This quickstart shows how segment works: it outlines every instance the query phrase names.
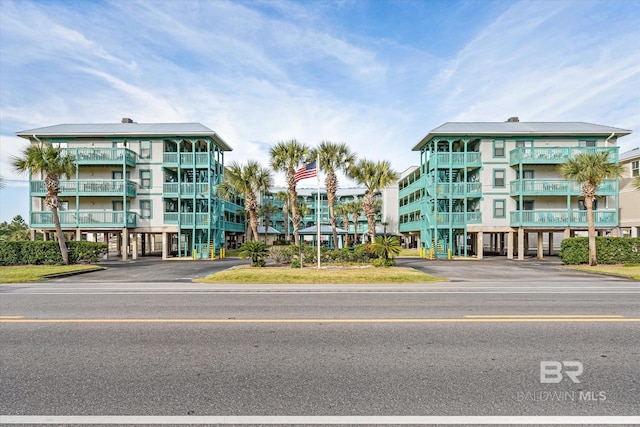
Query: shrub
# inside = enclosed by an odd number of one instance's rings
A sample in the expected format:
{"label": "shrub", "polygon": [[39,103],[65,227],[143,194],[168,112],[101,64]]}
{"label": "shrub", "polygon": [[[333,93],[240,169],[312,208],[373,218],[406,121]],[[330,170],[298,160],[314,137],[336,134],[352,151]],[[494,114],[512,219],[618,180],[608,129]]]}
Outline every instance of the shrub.
{"label": "shrub", "polygon": [[262,242],[258,241],[250,241],[243,243],[240,247],[240,252],[239,254],[242,259],[251,258],[251,267],[264,267],[266,264],[265,260],[268,255],[268,248],[266,244]]}
{"label": "shrub", "polygon": [[[58,242],[54,241],[6,241],[0,243],[0,264],[5,265],[42,265],[63,264]],[[69,241],[67,244],[69,255],[69,260],[71,264],[96,262],[102,254],[106,253],[107,249],[107,245],[103,243],[80,241]]]}
{"label": "shrub", "polygon": [[[640,263],[640,238],[604,237],[596,237],[597,262],[601,264],[636,263]],[[564,264],[575,264],[588,263],[588,237],[578,237],[574,238],[567,238],[562,241],[559,256]]]}
{"label": "shrub", "polygon": [[288,263],[291,259],[294,253],[290,246],[273,246],[269,248],[269,258],[273,259],[277,263]]}
{"label": "shrub", "polygon": [[389,267],[397,265],[394,259],[377,258],[372,261],[371,262],[372,265],[376,267]]}

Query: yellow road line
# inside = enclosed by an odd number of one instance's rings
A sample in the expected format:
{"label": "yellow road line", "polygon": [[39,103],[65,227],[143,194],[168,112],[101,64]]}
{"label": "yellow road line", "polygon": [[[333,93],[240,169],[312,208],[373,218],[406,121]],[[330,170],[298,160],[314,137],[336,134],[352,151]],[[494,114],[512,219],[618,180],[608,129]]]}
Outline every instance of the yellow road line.
{"label": "yellow road line", "polygon": [[24,316],[0,316],[0,319],[19,319],[24,318]]}
{"label": "yellow road line", "polygon": [[395,323],[509,323],[566,322],[640,322],[640,318],[612,318],[608,317],[572,318],[486,318],[476,319],[454,318],[384,318],[334,319],[311,318],[289,319],[182,319],[178,318],[172,319],[137,318],[125,319],[0,319],[0,323],[202,323],[225,324],[242,324],[283,323],[297,324],[318,323]]}
{"label": "yellow road line", "polygon": [[496,319],[505,318],[528,319],[545,318],[556,319],[560,318],[573,319],[578,319],[585,318],[583,319],[598,318],[625,318],[621,315],[466,315],[465,318],[472,319]]}

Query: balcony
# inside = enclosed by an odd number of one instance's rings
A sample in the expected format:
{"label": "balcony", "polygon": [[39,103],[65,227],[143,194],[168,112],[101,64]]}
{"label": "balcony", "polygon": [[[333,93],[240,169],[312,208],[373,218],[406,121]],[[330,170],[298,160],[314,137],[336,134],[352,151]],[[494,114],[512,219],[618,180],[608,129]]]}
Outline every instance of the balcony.
{"label": "balcony", "polygon": [[[582,194],[582,185],[574,181],[570,181],[559,179],[523,179],[521,180],[515,180],[510,183],[510,196],[516,196],[520,195],[529,196],[564,196],[569,195],[574,196],[578,196]],[[618,181],[609,179],[602,182],[598,189],[597,194],[601,196],[608,195],[617,195],[618,187]]]}
{"label": "balcony", "polygon": [[510,151],[510,166],[521,164],[562,164],[569,158],[581,153],[591,153],[610,152],[609,160],[614,163],[618,162],[617,147],[543,147],[539,148],[533,147],[520,147]]}
{"label": "balcony", "polygon": [[180,213],[176,212],[164,212],[163,219],[165,224],[176,224],[180,221],[180,227],[203,227],[207,228],[216,224],[217,215],[215,213],[199,212]]}
{"label": "balcony", "polygon": [[[531,210],[529,211],[513,211],[510,215],[510,226],[515,227],[538,227],[542,228],[569,227],[587,227],[587,210]],[[616,210],[594,210],[594,219],[596,227],[614,227],[618,225],[618,215]]]}
{"label": "balcony", "polygon": [[418,220],[413,220],[415,221],[410,221],[402,223],[399,224],[399,231],[402,232],[419,232],[421,228],[422,227],[426,225],[426,222]]}
{"label": "balcony", "polygon": [[[60,181],[60,196],[93,196],[98,197],[102,196],[115,197],[121,197],[124,195],[127,197],[136,197],[137,193],[137,185],[134,181],[110,180],[67,180],[65,181]],[[45,197],[47,193],[45,181],[30,181],[30,195],[36,197]]]}
{"label": "balcony", "polygon": [[482,184],[479,182],[453,182],[451,183],[437,183],[436,186],[437,198],[477,198],[482,196]]}
{"label": "balcony", "polygon": [[173,182],[171,183],[163,183],[163,196],[175,197],[182,196],[180,197],[196,196],[206,198],[212,195],[215,195],[215,191],[210,194],[209,190],[211,186],[207,183],[182,183]]}
{"label": "balcony", "polygon": [[165,152],[163,155],[163,160],[164,166],[171,166],[176,167],[180,164],[180,167],[193,167],[208,168],[216,163],[212,153],[205,152],[191,153]]}
{"label": "balcony", "polygon": [[458,169],[465,168],[476,168],[482,166],[481,153],[479,152],[455,152],[451,153],[446,152],[442,153],[436,153],[429,161],[429,169],[442,168],[446,168],[450,167]]}
{"label": "balcony", "polygon": [[438,227],[452,227],[459,228],[463,227],[468,224],[478,224],[482,222],[481,212],[455,212],[451,213],[445,212],[434,212],[433,216]]}
{"label": "balcony", "polygon": [[[92,211],[88,210],[82,210],[78,211],[59,211],[58,214],[60,222],[62,228],[98,228],[102,229],[107,228],[132,228],[136,227],[137,217],[135,212],[113,211],[96,210]],[[30,226],[36,228],[54,228],[52,213],[51,211],[31,212],[31,217]]]}
{"label": "balcony", "polygon": [[122,165],[123,163],[131,167],[136,167],[137,155],[138,154],[126,148],[70,148],[63,151],[75,158],[78,165]]}
{"label": "balcony", "polygon": [[234,232],[245,232],[245,224],[243,223],[239,223],[228,221],[224,221],[224,227],[225,231]]}

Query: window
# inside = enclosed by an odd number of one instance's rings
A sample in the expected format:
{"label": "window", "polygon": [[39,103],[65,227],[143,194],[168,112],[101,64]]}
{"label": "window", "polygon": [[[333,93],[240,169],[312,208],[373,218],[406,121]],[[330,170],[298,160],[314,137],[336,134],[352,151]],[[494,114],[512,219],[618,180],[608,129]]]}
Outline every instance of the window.
{"label": "window", "polygon": [[152,205],[152,201],[150,200],[140,200],[140,218],[143,219],[151,219],[152,217],[152,211],[151,207]]}
{"label": "window", "polygon": [[[533,179],[534,177],[534,171],[532,170],[523,170],[523,179]],[[520,171],[516,171],[516,179],[520,179]]]}
{"label": "window", "polygon": [[493,156],[496,157],[505,157],[505,141],[503,140],[494,140],[493,143]]}
{"label": "window", "polygon": [[506,173],[505,169],[494,169],[493,174],[493,187],[496,188],[503,188],[506,186],[505,181],[505,173]]}
{"label": "window", "polygon": [[[122,171],[112,171],[112,179],[115,180],[122,180]],[[125,175],[127,180],[131,179],[130,178],[130,171],[126,171],[126,173]]]}
{"label": "window", "polygon": [[147,159],[151,158],[151,141],[149,140],[143,140],[141,141],[140,142],[140,152],[139,157],[143,159]]}
{"label": "window", "polygon": [[152,179],[151,170],[140,170],[140,188],[143,189],[150,189],[152,186]]}
{"label": "window", "polygon": [[524,147],[532,147],[533,145],[533,141],[531,140],[517,140],[516,142],[516,146],[517,148]]}
{"label": "window", "polygon": [[520,210],[526,211],[530,211],[534,210],[534,201],[530,200],[523,200],[521,206],[520,205]]}
{"label": "window", "polygon": [[636,160],[631,162],[631,177],[636,177],[640,175],[640,160]]}
{"label": "window", "polygon": [[123,201],[119,200],[121,201],[112,201],[112,210],[115,212],[120,212],[124,211]]}
{"label": "window", "polygon": [[505,218],[505,210],[506,200],[502,199],[497,199],[499,200],[494,200],[493,210],[493,217],[496,218]]}
{"label": "window", "polygon": [[580,140],[579,142],[579,146],[582,147],[596,147],[596,141],[594,140]]}
{"label": "window", "polygon": [[[579,210],[586,210],[586,206],[584,200],[579,200],[578,202],[578,206]],[[593,210],[597,210],[597,204],[598,200],[597,199],[593,201]]]}

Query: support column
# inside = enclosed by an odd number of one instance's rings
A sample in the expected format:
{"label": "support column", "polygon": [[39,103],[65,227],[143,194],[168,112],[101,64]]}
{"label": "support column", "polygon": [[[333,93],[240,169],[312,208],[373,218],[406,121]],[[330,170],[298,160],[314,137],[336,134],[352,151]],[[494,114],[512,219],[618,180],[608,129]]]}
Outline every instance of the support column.
{"label": "support column", "polygon": [[524,230],[521,226],[519,229],[518,227],[518,260],[524,260],[524,256],[525,248],[524,250],[525,243],[524,234],[525,236]]}
{"label": "support column", "polygon": [[539,231],[537,234],[537,258],[539,259],[543,259],[543,239],[544,233]]}
{"label": "support column", "polygon": [[565,229],[564,230],[564,236],[565,240],[566,238],[570,238],[571,236],[571,229],[567,228]]}
{"label": "support column", "polygon": [[36,230],[34,229],[30,229],[30,239],[31,241],[35,241],[36,239]]}
{"label": "support column", "polygon": [[48,241],[49,239],[49,237],[48,232],[44,231],[43,232],[43,241]]}
{"label": "support column", "polygon": [[630,236],[634,238],[638,237],[638,231],[639,227],[635,226],[632,226],[630,232]]}
{"label": "support column", "polygon": [[529,255],[529,232],[524,232],[524,255],[527,256]]}
{"label": "support column", "polygon": [[133,235],[132,244],[132,259],[135,260],[138,258],[138,233],[134,233]]}
{"label": "support column", "polygon": [[156,235],[154,232],[152,235],[151,233],[149,237],[150,239],[150,244],[149,242],[150,248],[149,253],[153,253],[155,251],[156,241]]}
{"label": "support column", "polygon": [[80,228],[77,228],[75,232],[75,240],[77,241],[81,241],[82,239],[82,233]]}
{"label": "support column", "polygon": [[478,230],[477,235],[477,259],[483,259],[483,232]]}
{"label": "support column", "polygon": [[104,256],[102,257],[106,260],[108,259],[109,251],[109,243],[110,245],[109,238],[109,234],[110,233],[107,232],[103,233],[103,240],[106,245],[107,245],[107,249]]}
{"label": "support column", "polygon": [[168,259],[169,249],[169,233],[166,232],[162,232],[162,259],[164,260]]}
{"label": "support column", "polygon": [[553,232],[549,232],[549,250],[548,255],[551,256],[552,254],[554,243]]}
{"label": "support column", "polygon": [[509,231],[507,235],[507,259],[513,259],[514,257],[514,233],[513,231]]}
{"label": "support column", "polygon": [[123,261],[127,261],[128,256],[129,236],[128,230],[125,228],[123,228],[121,233],[121,251],[122,259]]}

